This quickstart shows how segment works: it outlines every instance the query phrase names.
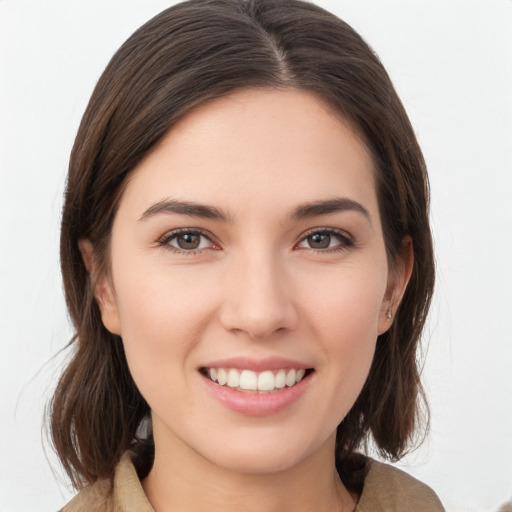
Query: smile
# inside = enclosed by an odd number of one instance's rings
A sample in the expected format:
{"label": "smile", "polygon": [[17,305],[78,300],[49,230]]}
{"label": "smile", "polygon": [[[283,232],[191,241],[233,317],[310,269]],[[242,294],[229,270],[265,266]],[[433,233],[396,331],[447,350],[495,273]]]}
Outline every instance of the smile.
{"label": "smile", "polygon": [[313,371],[302,368],[298,369],[289,369],[267,370],[261,372],[257,372],[247,369],[225,368],[203,368],[201,372],[212,381],[222,386],[243,392],[250,392],[267,393],[276,392],[284,388],[290,388],[301,382],[308,372]]}

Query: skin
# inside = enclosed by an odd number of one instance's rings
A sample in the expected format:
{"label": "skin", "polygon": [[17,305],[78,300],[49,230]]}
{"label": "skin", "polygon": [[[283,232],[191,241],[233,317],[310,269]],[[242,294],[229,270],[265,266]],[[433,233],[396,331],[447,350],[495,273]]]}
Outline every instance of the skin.
{"label": "skin", "polygon": [[[410,256],[389,273],[376,195],[373,165],[369,152],[353,128],[313,93],[291,89],[273,90],[243,90],[198,107],[176,124],[147,158],[132,172],[114,221],[111,244],[111,274],[101,278],[95,291],[106,328],[122,337],[130,370],[139,389],[151,407],[156,451],[154,467],[142,484],[156,511],[250,510],[259,511],[354,510],[357,498],[346,491],[333,466],[336,427],[353,405],[368,374],[378,336],[391,326],[386,314],[391,302],[395,307],[406,286],[412,264]],[[295,402],[277,413],[255,417],[228,409],[208,392],[199,369],[209,362],[236,356],[257,360],[276,357],[291,358],[313,368],[306,389]],[[192,202],[216,208],[227,218],[223,220],[166,211],[152,214],[151,208],[165,200]],[[292,214],[299,206],[335,198],[349,199],[362,207],[292,219]],[[171,237],[176,229],[202,231],[198,250],[180,249],[183,238]],[[85,240],[81,245],[85,260],[93,269],[92,246]],[[326,248],[311,247],[318,240],[329,242]],[[314,232],[321,237],[306,238]]]}

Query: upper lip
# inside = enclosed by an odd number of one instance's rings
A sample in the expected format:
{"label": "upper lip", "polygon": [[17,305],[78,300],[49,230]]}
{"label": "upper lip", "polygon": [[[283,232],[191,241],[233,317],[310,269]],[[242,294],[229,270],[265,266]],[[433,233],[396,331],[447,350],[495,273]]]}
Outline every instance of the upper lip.
{"label": "upper lip", "polygon": [[312,366],[306,363],[286,358],[271,358],[257,359],[245,357],[237,357],[233,358],[230,358],[208,362],[201,367],[204,368],[232,368],[242,370],[247,369],[257,372],[261,372],[267,370],[292,369],[305,369],[312,368]]}

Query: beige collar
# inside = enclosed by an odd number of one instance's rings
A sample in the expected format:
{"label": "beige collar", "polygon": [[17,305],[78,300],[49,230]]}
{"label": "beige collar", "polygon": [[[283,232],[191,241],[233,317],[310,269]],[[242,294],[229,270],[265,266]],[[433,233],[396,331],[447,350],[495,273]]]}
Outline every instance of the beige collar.
{"label": "beige collar", "polygon": [[[395,467],[372,460],[369,461],[370,467],[364,484],[363,491],[355,512],[444,512],[444,508],[435,493],[427,486]],[[155,512],[144,491],[132,461],[133,453],[125,451],[116,469],[112,493],[109,484],[105,479],[81,490],[60,512]]]}

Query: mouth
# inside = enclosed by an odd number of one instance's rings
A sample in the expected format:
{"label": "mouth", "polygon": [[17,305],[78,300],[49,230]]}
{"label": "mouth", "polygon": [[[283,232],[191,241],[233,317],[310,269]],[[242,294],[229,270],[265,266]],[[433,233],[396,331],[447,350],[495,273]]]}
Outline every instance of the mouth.
{"label": "mouth", "polygon": [[266,370],[259,372],[247,369],[229,368],[212,368],[202,367],[199,371],[205,377],[219,386],[226,387],[243,393],[260,394],[266,394],[275,393],[287,388],[291,388],[295,386],[310,375],[315,370],[312,368],[291,368],[271,370]]}

